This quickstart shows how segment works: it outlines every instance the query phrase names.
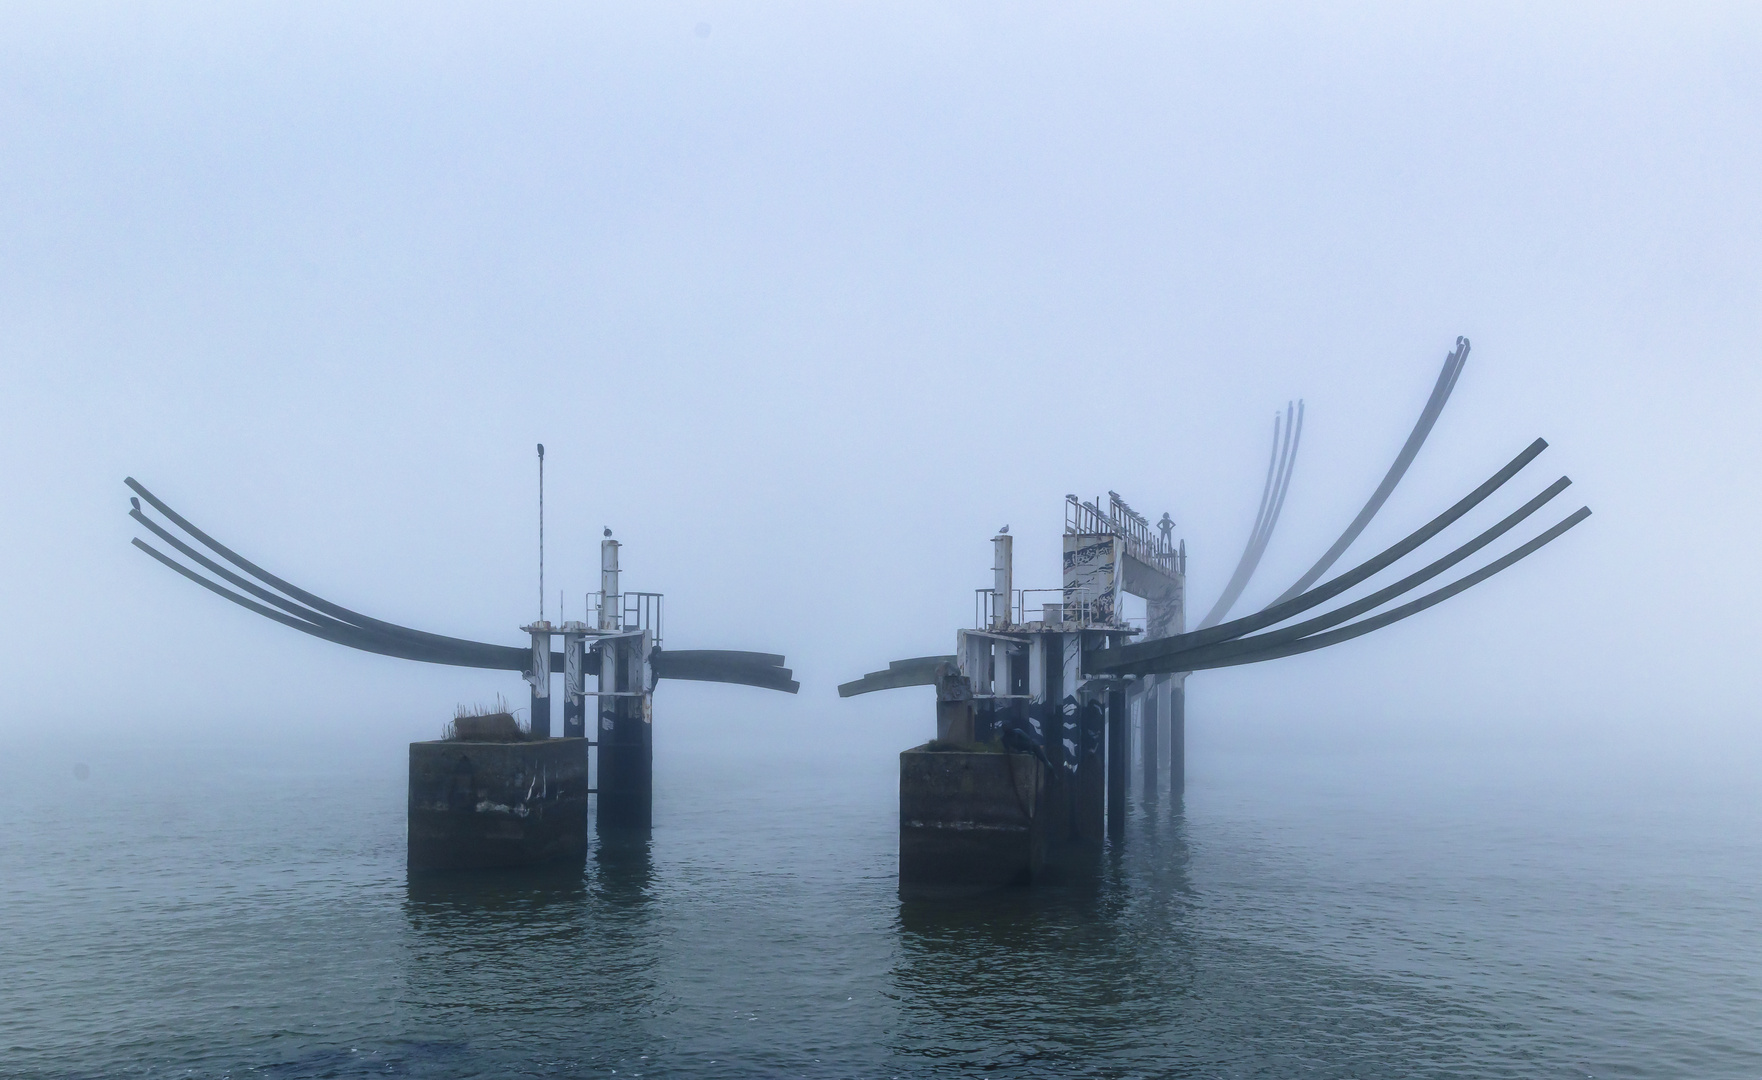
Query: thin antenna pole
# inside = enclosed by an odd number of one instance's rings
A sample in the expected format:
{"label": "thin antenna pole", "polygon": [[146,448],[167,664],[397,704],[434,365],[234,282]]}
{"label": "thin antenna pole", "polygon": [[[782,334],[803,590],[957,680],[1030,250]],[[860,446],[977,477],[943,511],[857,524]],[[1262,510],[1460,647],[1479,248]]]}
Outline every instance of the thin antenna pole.
{"label": "thin antenna pole", "polygon": [[539,489],[539,588],[540,604],[539,623],[544,621],[545,598],[544,575],[544,446],[540,442],[537,446]]}

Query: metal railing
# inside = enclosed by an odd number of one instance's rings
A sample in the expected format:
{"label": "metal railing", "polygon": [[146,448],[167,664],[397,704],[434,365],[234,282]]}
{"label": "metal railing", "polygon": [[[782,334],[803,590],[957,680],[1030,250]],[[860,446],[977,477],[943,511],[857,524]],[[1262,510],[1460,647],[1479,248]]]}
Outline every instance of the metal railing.
{"label": "metal railing", "polygon": [[1120,538],[1126,553],[1173,576],[1186,573],[1184,540],[1177,548],[1166,532],[1160,532],[1145,517],[1134,510],[1116,493],[1109,491],[1106,510],[1101,509],[1102,500],[1098,495],[1093,502],[1084,502],[1073,494],[1065,496],[1065,530],[1067,534],[1110,534]]}
{"label": "metal railing", "polygon": [[[612,596],[611,600],[618,615],[617,630],[649,630],[652,644],[660,645],[663,635],[663,594],[658,593],[626,591]],[[606,605],[606,595],[602,592],[587,593],[587,607],[595,613],[594,627],[604,626],[604,621],[601,617]]]}
{"label": "metal railing", "polygon": [[[1008,625],[1018,627],[1033,623],[1041,623],[1074,629],[1096,627],[1116,628],[1123,625],[1135,625],[1142,629],[1143,619],[1120,619],[1116,612],[1112,618],[1100,618],[1101,603],[1088,597],[1086,589],[1034,589],[1012,590],[1008,608]],[[975,606],[974,629],[992,630],[997,624],[996,616],[1000,613],[997,590],[980,588],[975,590]],[[1037,601],[1029,597],[1049,598]]]}

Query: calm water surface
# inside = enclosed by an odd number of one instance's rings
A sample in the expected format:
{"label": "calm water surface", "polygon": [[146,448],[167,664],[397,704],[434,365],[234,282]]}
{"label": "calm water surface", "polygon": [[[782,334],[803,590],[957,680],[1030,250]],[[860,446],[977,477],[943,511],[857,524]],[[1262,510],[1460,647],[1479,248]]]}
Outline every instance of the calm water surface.
{"label": "calm water surface", "polygon": [[1762,802],[1741,770],[1679,782],[1654,771],[1564,764],[1548,769],[1447,755],[1197,758],[1185,802],[1136,800],[1126,844],[1098,859],[1092,881],[951,906],[902,905],[895,897],[895,772],[885,756],[760,769],[757,762],[675,753],[662,762],[653,837],[601,847],[583,871],[411,883],[403,871],[403,746],[296,751],[190,746],[93,752],[11,745],[0,774],[0,1075],[7,1077],[1023,1076],[1166,1077],[1762,1077]]}

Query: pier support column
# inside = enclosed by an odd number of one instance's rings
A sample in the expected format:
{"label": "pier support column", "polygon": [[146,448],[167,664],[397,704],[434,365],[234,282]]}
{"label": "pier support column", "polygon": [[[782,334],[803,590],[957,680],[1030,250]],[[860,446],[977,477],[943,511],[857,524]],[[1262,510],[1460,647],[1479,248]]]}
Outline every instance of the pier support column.
{"label": "pier support column", "polygon": [[600,828],[645,829],[652,827],[652,773],[653,749],[647,674],[648,633],[644,631],[600,640],[599,764],[597,824]]}
{"label": "pier support column", "polygon": [[526,677],[531,685],[530,736],[534,740],[550,738],[551,721],[550,696],[551,668],[551,639],[552,629],[549,623],[540,621],[523,628],[531,634],[532,649],[530,670]]}
{"label": "pier support column", "polygon": [[1143,798],[1148,802],[1156,800],[1159,796],[1160,776],[1160,737],[1161,715],[1160,703],[1163,680],[1161,676],[1151,676],[1144,684],[1144,690],[1141,696],[1141,721],[1143,746],[1142,781]]}
{"label": "pier support column", "polygon": [[1106,726],[1105,693],[1096,689],[1086,689],[1081,693],[1079,759],[1077,773],[1077,838],[1083,843],[1098,846],[1104,842],[1106,827]]}
{"label": "pier support column", "polygon": [[564,623],[564,651],[565,665],[563,719],[563,735],[567,738],[585,738],[586,691],[585,686],[585,624],[578,622]]}
{"label": "pier support column", "polygon": [[1170,786],[1172,798],[1179,799],[1184,792],[1184,722],[1185,700],[1184,682],[1186,675],[1170,676]]}
{"label": "pier support column", "polygon": [[1123,838],[1126,812],[1130,757],[1130,731],[1127,695],[1123,688],[1115,686],[1108,689],[1105,695],[1107,730],[1106,762],[1107,766],[1107,795],[1106,822],[1108,837],[1117,840]]}

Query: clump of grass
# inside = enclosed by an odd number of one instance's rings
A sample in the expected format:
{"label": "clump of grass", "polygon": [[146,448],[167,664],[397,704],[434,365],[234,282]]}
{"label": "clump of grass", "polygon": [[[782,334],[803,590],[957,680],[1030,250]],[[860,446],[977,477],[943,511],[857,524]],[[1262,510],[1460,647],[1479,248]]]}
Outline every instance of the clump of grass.
{"label": "clump of grass", "polygon": [[517,720],[503,697],[498,693],[492,705],[474,704],[456,706],[453,720],[446,725],[442,739],[449,741],[497,742],[523,742],[529,735],[528,729]]}

